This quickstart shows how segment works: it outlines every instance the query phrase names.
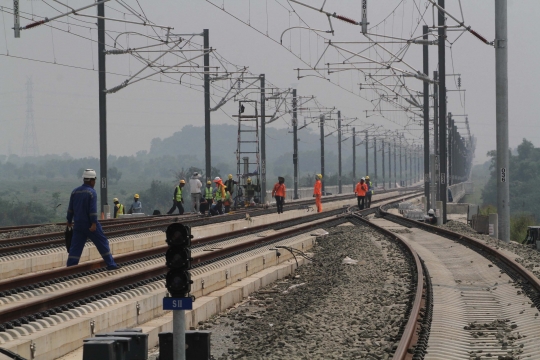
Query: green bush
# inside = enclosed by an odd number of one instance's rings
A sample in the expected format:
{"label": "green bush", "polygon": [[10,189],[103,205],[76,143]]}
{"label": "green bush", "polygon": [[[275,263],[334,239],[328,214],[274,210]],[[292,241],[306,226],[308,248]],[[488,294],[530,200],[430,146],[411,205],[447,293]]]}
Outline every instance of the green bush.
{"label": "green bush", "polygon": [[510,222],[510,239],[517,242],[522,243],[525,238],[527,234],[527,230],[529,226],[535,226],[535,221],[534,217],[529,214],[518,214],[511,216]]}
{"label": "green bush", "polygon": [[480,215],[486,215],[493,214],[497,213],[497,207],[493,205],[489,204],[481,208],[480,209]]}

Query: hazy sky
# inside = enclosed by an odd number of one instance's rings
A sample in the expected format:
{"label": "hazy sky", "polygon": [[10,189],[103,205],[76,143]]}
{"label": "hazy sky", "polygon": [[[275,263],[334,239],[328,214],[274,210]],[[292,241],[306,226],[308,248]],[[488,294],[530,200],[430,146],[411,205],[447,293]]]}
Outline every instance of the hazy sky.
{"label": "hazy sky", "polygon": [[[42,26],[21,32],[21,39],[15,39],[12,32],[13,16],[9,13],[14,1],[0,0],[3,9],[0,42],[0,154],[12,153],[21,155],[26,119],[26,80],[31,77],[33,82],[34,113],[38,144],[41,154],[68,152],[75,157],[99,155],[97,67],[97,45],[79,36],[96,40],[97,31],[88,29],[96,19],[84,18],[84,26],[78,28],[75,21],[54,24],[59,28],[80,36]],[[199,33],[205,28],[210,29],[210,45],[232,63],[249,66],[252,73],[265,73],[268,80],[282,88],[297,86],[299,95],[315,95],[324,106],[335,106],[345,116],[376,122],[389,130],[399,126],[383,118],[371,117],[366,120],[364,110],[373,109],[370,103],[321,79],[310,77],[298,80],[294,68],[307,67],[283,47],[203,0],[139,0],[149,18],[158,24],[173,26],[175,33]],[[160,77],[153,77],[154,81],[141,81],[107,97],[109,153],[117,155],[127,155],[149,149],[151,138],[168,136],[188,124],[203,126],[203,94],[186,86],[159,82]],[[540,46],[533,24],[540,13],[540,1],[534,0],[508,1],[509,43],[510,121],[510,147],[516,147],[524,137],[540,147],[539,123],[540,103],[538,97]],[[448,110],[456,114],[468,113],[472,133],[478,138],[476,162],[485,161],[487,151],[495,148],[495,89],[494,50],[466,32],[447,52],[447,73],[460,73],[466,94],[466,102],[455,92],[449,94]],[[212,0],[262,32],[268,30],[270,38],[279,39],[282,30],[299,24],[286,10],[287,0]],[[397,22],[409,27],[418,20],[413,7],[425,8],[426,0],[369,0],[369,24],[374,24],[391,15],[377,30],[381,33],[390,29]],[[462,1],[465,22],[489,40],[494,39],[494,6],[492,0]],[[107,71],[118,74],[135,73],[141,65],[127,55],[107,56]],[[360,20],[361,15],[359,0],[327,0],[326,10]],[[46,4],[65,9],[51,1],[21,1],[21,11],[50,17],[59,14]],[[365,41],[357,28],[334,19],[333,25],[336,32],[333,41]],[[317,50],[308,48],[316,45],[306,41],[309,36],[291,32],[288,37],[294,52],[303,51],[303,58],[316,58]],[[314,28],[326,30],[329,26],[325,15],[295,6],[299,15]],[[414,68],[421,69],[421,46],[413,45],[406,59]],[[332,78],[345,87],[355,87],[354,79],[348,72]],[[147,32],[146,28],[134,25],[112,24],[107,29]],[[235,124],[222,111],[212,113],[212,122]],[[106,16],[122,18],[121,7],[112,0]],[[107,88],[120,84],[127,77],[108,74]],[[437,48],[430,47],[430,76],[436,65]],[[76,8],[89,4],[90,0],[70,0],[67,4]],[[447,1],[449,10],[458,16],[460,10],[456,1]],[[234,114],[237,105],[231,102],[222,108],[229,114]],[[276,122],[271,126],[286,127],[291,117]],[[319,7],[323,1],[304,1]],[[449,88],[454,88],[453,79],[448,78]],[[126,0],[128,4],[136,6],[136,1]],[[95,9],[83,13],[95,15]],[[43,62],[26,60],[21,58],[35,59]],[[22,26],[30,21],[22,19]]]}

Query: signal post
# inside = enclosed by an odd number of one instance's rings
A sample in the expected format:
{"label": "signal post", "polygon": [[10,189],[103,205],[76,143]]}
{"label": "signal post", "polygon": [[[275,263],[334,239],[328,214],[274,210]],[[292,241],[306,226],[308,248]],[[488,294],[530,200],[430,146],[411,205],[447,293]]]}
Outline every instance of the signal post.
{"label": "signal post", "polygon": [[190,271],[192,258],[190,249],[192,236],[190,227],[179,223],[173,223],[166,229],[166,241],[169,247],[166,253],[166,265],[169,269],[166,278],[166,287],[169,293],[168,297],[163,298],[163,310],[173,310],[173,355],[174,360],[186,360],[185,310],[191,310],[193,301],[190,295],[192,281]]}

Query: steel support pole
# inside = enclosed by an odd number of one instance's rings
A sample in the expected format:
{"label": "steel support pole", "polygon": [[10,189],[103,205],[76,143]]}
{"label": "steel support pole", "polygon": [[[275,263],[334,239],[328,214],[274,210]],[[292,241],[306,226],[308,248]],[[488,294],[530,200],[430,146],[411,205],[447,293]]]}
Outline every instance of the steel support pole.
{"label": "steel support pole", "polygon": [[[440,164],[440,178],[439,195],[442,202],[442,221],[444,225],[447,221],[447,141],[446,132],[447,128],[446,123],[447,110],[446,87],[446,70],[445,66],[446,34],[445,12],[438,10],[438,49],[439,71],[438,75],[439,81],[439,125],[440,129],[439,140],[439,146],[440,154],[439,158]],[[445,0],[438,0],[439,7],[443,9],[445,8]]]}
{"label": "steel support pole", "polygon": [[293,88],[293,155],[294,177],[294,199],[298,199],[298,142],[297,132],[298,130],[297,107],[297,90]]}
{"label": "steel support pole", "polygon": [[435,198],[431,201],[434,205],[436,201],[440,201],[439,193],[440,173],[440,169],[439,156],[440,152],[439,145],[439,123],[438,118],[439,114],[438,89],[438,71],[434,71],[433,74],[435,83],[434,84],[433,94],[434,102],[434,130],[433,134],[434,138],[434,153],[435,157],[434,162],[429,162],[435,165],[437,169],[432,169],[432,186],[437,190],[431,193],[435,195]]}
{"label": "steel support pole", "polygon": [[392,188],[392,172],[391,151],[391,143],[389,140],[388,145],[388,162],[389,184],[389,188]]}
{"label": "steel support pole", "polygon": [[186,337],[185,332],[185,310],[174,310],[173,313],[173,360],[186,360],[186,345],[185,341]]}
{"label": "steel support pole", "polygon": [[376,187],[377,181],[376,183],[377,175],[377,144],[375,136],[373,139],[374,152],[374,183]]}
{"label": "steel support pole", "polygon": [[434,139],[434,155],[440,155],[439,142],[439,122],[438,118],[439,114],[439,103],[438,99],[439,99],[438,75],[438,71],[434,71],[433,74],[435,83],[434,84],[433,92],[434,106],[434,133],[433,131]]}
{"label": "steel support pole", "polygon": [[99,128],[100,150],[100,193],[101,211],[102,217],[104,214],[104,206],[108,204],[107,173],[108,169],[107,164],[108,157],[107,146],[107,118],[106,95],[106,65],[105,42],[105,4],[100,2],[97,6],[97,12],[98,18],[97,22],[98,30],[98,74],[99,106]]}
{"label": "steel support pole", "polygon": [[341,142],[342,135],[341,126],[341,113],[342,112],[338,111],[338,193],[342,195],[342,161]]}
{"label": "steel support pole", "polygon": [[405,176],[404,185],[407,186],[408,184],[409,173],[408,164],[408,160],[407,156],[408,152],[408,147],[405,147],[404,152],[404,160]]}
{"label": "steel support pole", "polygon": [[396,150],[397,150],[396,145],[396,141],[394,136],[394,172],[395,184],[397,181],[397,160],[396,162],[397,157]]}
{"label": "steel support pole", "polygon": [[352,172],[353,192],[356,184],[356,140],[355,135],[356,137],[355,131],[355,127],[353,127],[352,130],[352,155],[353,161]]}
{"label": "steel support pole", "polygon": [[261,199],[260,203],[265,205],[266,201],[266,159],[265,136],[265,104],[266,100],[265,93],[265,74],[260,74],[260,84],[261,106],[261,140],[260,142],[261,146],[260,150],[261,156]]}
{"label": "steel support pole", "polygon": [[401,135],[399,138],[399,186],[402,186],[403,182],[403,148],[401,145]]}
{"label": "steel support pole", "polygon": [[369,142],[368,135],[368,131],[366,131],[365,134],[365,162],[366,164],[365,169],[365,173],[364,177],[368,175],[369,175],[369,159],[368,148]]}
{"label": "steel support pole", "polygon": [[385,142],[383,138],[382,140],[382,144],[381,148],[382,154],[381,158],[382,160],[382,181],[383,189],[385,186]]}
{"label": "steel support pole", "polygon": [[204,28],[203,33],[203,44],[205,53],[203,61],[204,61],[204,102],[205,110],[204,108],[205,124],[205,172],[207,181],[212,180],[211,167],[211,134],[210,95],[210,77],[209,70],[210,72],[209,35],[209,30]]}
{"label": "steel support pole", "polygon": [[[429,153],[429,110],[430,106],[429,91],[429,83],[424,80],[423,87],[423,104],[424,148],[424,195],[426,199],[426,203],[430,205],[430,184]],[[429,75],[429,45],[423,45],[423,70],[424,74]],[[429,27],[426,25],[423,26],[423,39],[428,40]]]}
{"label": "steel support pole", "polygon": [[447,151],[448,153],[448,185],[452,185],[453,183],[453,177],[454,173],[453,164],[453,147],[454,141],[452,113],[449,112],[448,115],[447,125],[448,125],[448,147]]}
{"label": "steel support pole", "polygon": [[417,182],[420,182],[421,180],[421,176],[422,172],[421,171],[422,163],[422,159],[423,147],[420,145],[418,145],[417,152],[417,160],[418,158],[417,165]]}
{"label": "steel support pole", "polygon": [[322,188],[323,194],[325,189],[324,183],[325,175],[324,146],[324,119],[325,119],[324,115],[320,115],[320,147],[321,167],[321,174],[323,178],[322,184]]}

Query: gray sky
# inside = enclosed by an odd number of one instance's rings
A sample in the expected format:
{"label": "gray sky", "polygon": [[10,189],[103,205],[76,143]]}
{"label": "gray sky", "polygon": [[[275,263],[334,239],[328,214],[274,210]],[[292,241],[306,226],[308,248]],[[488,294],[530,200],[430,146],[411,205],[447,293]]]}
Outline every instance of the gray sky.
{"label": "gray sky", "polygon": [[[26,118],[26,96],[25,83],[30,76],[34,85],[34,116],[40,154],[67,152],[75,157],[99,155],[98,126],[97,71],[97,46],[86,39],[44,26],[21,32],[21,39],[13,39],[13,15],[3,12],[0,48],[0,154],[6,154],[10,146],[13,154],[21,154]],[[210,44],[225,58],[235,64],[248,66],[252,73],[265,73],[268,80],[279,87],[297,86],[299,95],[315,95],[324,106],[335,106],[343,115],[377,123],[388,129],[400,128],[395,123],[378,117],[365,118],[364,110],[372,109],[371,103],[333,85],[326,80],[310,77],[298,80],[293,69],[306,66],[284,48],[203,0],[150,1],[142,0],[141,4],[148,17],[156,23],[173,26],[176,33],[199,33],[204,28],[210,29]],[[161,82],[159,76],[150,81],[141,81],[107,97],[109,153],[117,155],[129,155],[141,150],[149,150],[151,138],[168,136],[189,124],[200,126],[204,123],[203,94],[186,86]],[[540,54],[540,45],[532,25],[540,11],[540,2],[536,0],[509,0],[509,20],[510,146],[515,148],[525,137],[540,147],[539,123],[540,103],[534,84],[540,83],[540,70],[537,65]],[[476,162],[485,162],[487,151],[495,148],[495,123],[494,50],[466,32],[447,52],[447,73],[460,73],[466,94],[466,105],[456,92],[449,94],[448,110],[456,114],[463,114],[465,105],[473,134],[478,138]],[[290,26],[286,0],[212,0],[238,17],[277,40],[287,27],[298,25],[294,15]],[[413,7],[425,8],[426,0],[408,0],[403,4],[397,0],[372,1],[368,2],[370,24],[375,24],[391,15],[376,31],[402,34],[396,23],[408,30],[419,18]],[[462,1],[465,22],[489,40],[494,39],[494,9],[492,1],[483,0],[471,2]],[[313,62],[318,52],[307,33],[291,31],[284,43],[291,41],[292,50]],[[327,0],[326,10],[361,20],[360,0]],[[107,57],[107,71],[119,74],[134,73],[141,65],[126,55]],[[358,28],[334,19],[335,41],[363,40]],[[58,28],[96,40],[96,31],[75,24],[91,27],[95,19],[83,18],[86,23],[69,20],[73,25],[55,24]],[[313,28],[328,29],[328,23],[325,15],[296,6],[297,13]],[[21,11],[51,17],[58,13],[40,1],[21,1]],[[345,88],[357,87],[355,75],[342,73],[331,78]],[[414,67],[421,70],[421,46],[412,47],[405,59]],[[148,31],[141,26],[108,23],[108,29],[120,31]],[[212,122],[235,124],[222,111],[212,113]],[[107,88],[120,84],[127,77],[108,74]],[[119,5],[112,0],[107,16],[122,18]],[[430,76],[436,65],[436,47],[430,47]],[[230,102],[222,108],[229,114],[235,114],[237,104]],[[90,0],[70,0],[69,5],[75,7],[87,5]],[[454,14],[459,15],[458,3],[454,0],[447,8]],[[271,125],[285,128],[290,122],[290,116]],[[0,0],[0,6],[11,9],[13,1]],[[323,2],[304,0],[316,6]],[[403,120],[403,115],[395,115],[398,123]],[[449,77],[448,88],[455,88]],[[50,62],[83,68],[54,65]],[[86,14],[95,14],[95,10],[86,10]],[[36,59],[44,62],[24,60],[20,58]],[[65,9],[51,1],[47,1],[56,7]],[[127,0],[128,4],[136,5],[135,1]],[[22,19],[22,26],[30,21]],[[414,85],[422,89],[419,81]]]}

